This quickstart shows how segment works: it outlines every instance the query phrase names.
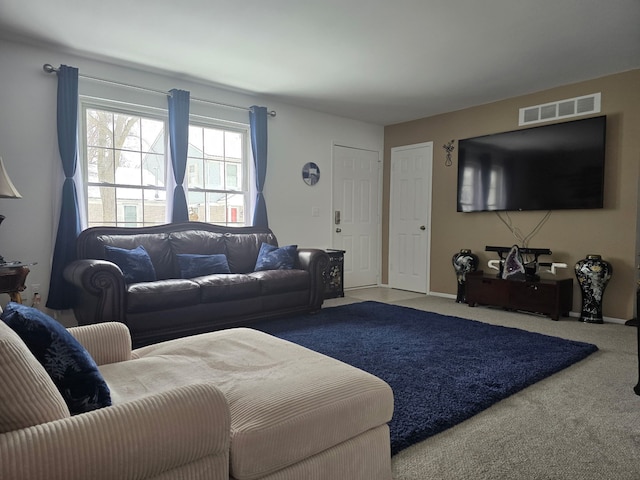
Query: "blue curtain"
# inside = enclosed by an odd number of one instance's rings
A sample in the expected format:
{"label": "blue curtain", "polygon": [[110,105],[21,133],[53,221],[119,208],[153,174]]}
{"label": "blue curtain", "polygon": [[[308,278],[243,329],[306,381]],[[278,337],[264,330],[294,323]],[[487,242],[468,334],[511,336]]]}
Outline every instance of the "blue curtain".
{"label": "blue curtain", "polygon": [[46,305],[50,309],[61,310],[73,307],[75,300],[75,291],[73,286],[65,281],[63,277],[63,273],[65,266],[76,258],[75,249],[76,240],[81,231],[81,224],[76,186],[73,178],[77,167],[77,150],[78,142],[77,138],[78,118],[78,68],[61,65],[57,74],[58,78],[57,99],[57,126],[59,150],[65,177],[62,192],[62,199],[60,215],[53,256],[49,293]]}
{"label": "blue curtain", "polygon": [[251,143],[255,169],[255,174],[257,194],[255,205],[253,220],[253,226],[268,227],[268,221],[266,203],[263,194],[263,190],[266,176],[267,166],[267,111],[266,107],[252,106],[250,110]]}
{"label": "blue curtain", "polygon": [[173,199],[173,208],[171,219],[173,223],[185,222],[189,221],[187,204],[185,191],[183,186],[187,163],[189,116],[189,111],[190,93],[187,91],[172,89],[168,98],[169,126],[171,163],[172,163],[176,186],[174,190]]}

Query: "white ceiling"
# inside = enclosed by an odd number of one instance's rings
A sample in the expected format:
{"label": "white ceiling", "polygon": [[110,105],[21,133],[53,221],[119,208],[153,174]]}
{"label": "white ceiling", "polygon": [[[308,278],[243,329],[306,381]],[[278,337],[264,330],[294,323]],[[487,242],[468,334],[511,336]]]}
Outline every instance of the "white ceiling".
{"label": "white ceiling", "polygon": [[168,73],[296,105],[382,125],[415,119],[640,67],[640,0],[179,0],[0,0],[0,38],[50,44],[71,52]]}

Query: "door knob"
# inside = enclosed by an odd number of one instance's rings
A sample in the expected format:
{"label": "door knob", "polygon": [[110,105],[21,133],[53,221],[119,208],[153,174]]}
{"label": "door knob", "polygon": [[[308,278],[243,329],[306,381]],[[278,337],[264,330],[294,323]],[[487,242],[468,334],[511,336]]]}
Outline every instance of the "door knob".
{"label": "door knob", "polygon": [[341,228],[336,228],[336,233],[340,233],[342,231]]}
{"label": "door knob", "polygon": [[423,225],[419,227],[421,231],[422,230],[426,230],[426,227]]}

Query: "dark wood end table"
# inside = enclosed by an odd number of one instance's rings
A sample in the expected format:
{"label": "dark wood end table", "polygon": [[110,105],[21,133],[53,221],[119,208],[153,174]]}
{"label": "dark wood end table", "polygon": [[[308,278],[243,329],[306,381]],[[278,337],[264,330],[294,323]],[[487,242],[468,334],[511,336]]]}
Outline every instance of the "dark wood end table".
{"label": "dark wood end table", "polygon": [[26,289],[25,283],[27,276],[30,271],[27,265],[19,262],[0,264],[0,293],[8,293],[12,302],[22,303],[21,292]]}

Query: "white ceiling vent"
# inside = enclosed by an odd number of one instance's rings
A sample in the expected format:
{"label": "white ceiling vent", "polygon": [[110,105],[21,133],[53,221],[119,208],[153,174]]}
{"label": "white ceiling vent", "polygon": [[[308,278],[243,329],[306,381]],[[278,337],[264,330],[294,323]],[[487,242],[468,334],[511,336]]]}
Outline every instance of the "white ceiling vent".
{"label": "white ceiling vent", "polygon": [[519,111],[519,126],[584,115],[601,112],[601,92],[589,95],[583,96],[540,105],[522,108]]}

